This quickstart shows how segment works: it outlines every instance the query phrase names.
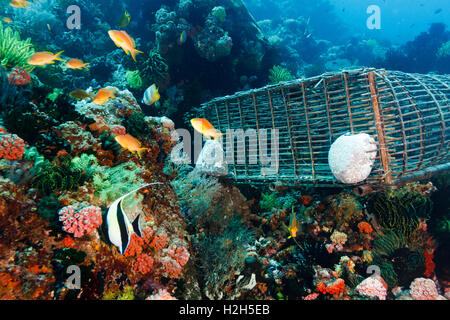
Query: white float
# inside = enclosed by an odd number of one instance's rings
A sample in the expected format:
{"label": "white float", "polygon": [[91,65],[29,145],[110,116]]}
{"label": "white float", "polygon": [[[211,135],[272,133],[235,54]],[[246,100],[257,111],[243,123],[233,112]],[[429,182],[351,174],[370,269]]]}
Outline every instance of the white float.
{"label": "white float", "polygon": [[364,133],[358,134],[346,134],[338,138],[331,146],[328,157],[329,166],[336,179],[341,182],[347,184],[355,184],[363,181],[369,177],[376,157],[377,147],[375,140],[369,135]]}

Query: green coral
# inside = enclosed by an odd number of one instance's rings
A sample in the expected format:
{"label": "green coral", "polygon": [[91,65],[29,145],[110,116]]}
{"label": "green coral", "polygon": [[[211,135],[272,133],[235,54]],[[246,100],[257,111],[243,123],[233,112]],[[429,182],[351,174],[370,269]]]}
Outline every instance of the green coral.
{"label": "green coral", "polygon": [[[93,179],[93,184],[96,189],[95,194],[103,201],[109,203],[129,192],[140,187],[144,184],[144,180],[138,175],[141,173],[141,169],[133,162],[128,162],[119,165],[113,168],[103,167],[94,174]],[[139,198],[133,197],[127,198],[124,203],[126,208],[132,207],[142,200],[142,196],[137,197]]]}
{"label": "green coral", "polygon": [[101,134],[99,138],[102,146],[102,149],[106,151],[108,150],[112,151],[114,155],[116,155],[122,151],[122,147],[121,147],[110,133],[111,132],[106,131],[105,132]]}
{"label": "green coral", "polygon": [[123,124],[129,134],[137,138],[144,138],[148,136],[152,133],[152,130],[145,120],[145,117],[143,113],[139,112],[134,112],[123,121]]}
{"label": "green coral", "polygon": [[59,220],[58,211],[61,206],[56,195],[52,194],[44,197],[38,202],[38,214],[43,218],[49,222],[49,228],[53,230],[53,232],[59,232],[62,228],[61,223]]}
{"label": "green coral", "polygon": [[169,66],[165,60],[156,50],[152,50],[149,54],[149,58],[142,65],[140,69],[140,73],[142,78],[145,85],[157,84],[159,83],[168,77]]}
{"label": "green coral", "polygon": [[395,231],[402,234],[406,237],[410,236],[418,227],[420,218],[428,218],[432,208],[432,203],[430,199],[417,192],[406,189],[399,189],[376,194],[369,202],[369,211],[375,214],[380,225],[382,227],[386,229]]}
{"label": "green coral", "polygon": [[46,195],[67,190],[74,190],[85,181],[86,177],[81,170],[73,167],[71,162],[71,158],[67,156],[60,159],[57,159],[51,162],[48,160],[44,160],[40,158],[36,161],[32,171],[33,176],[32,181],[32,185],[44,194]]}
{"label": "green coral", "polygon": [[65,92],[61,89],[57,88],[55,88],[52,93],[48,94],[47,99],[48,99],[53,102],[57,102],[55,101]]}
{"label": "green coral", "polygon": [[450,57],[450,41],[443,43],[441,47],[439,49],[437,53],[437,57],[439,58],[443,58]]}
{"label": "green coral", "polygon": [[98,165],[97,159],[94,155],[82,154],[78,157],[76,157],[72,159],[72,164],[74,169],[79,170],[85,174],[89,178],[93,176],[100,169]]}
{"label": "green coral", "polygon": [[28,60],[35,52],[30,38],[25,40],[21,40],[19,32],[15,31],[8,27],[5,28],[0,21],[0,63],[1,65],[9,68],[14,67],[22,67],[28,71],[32,70],[32,66],[28,65]]}
{"label": "green coral", "polygon": [[112,290],[108,291],[103,295],[102,300],[134,300],[135,298],[133,290],[134,289],[130,286],[124,286],[123,291],[119,292]]}
{"label": "green coral", "polygon": [[294,77],[287,68],[282,67],[277,65],[276,64],[273,68],[269,70],[269,80],[272,84],[276,84],[280,82],[292,80],[294,79]]}
{"label": "green coral", "polygon": [[399,234],[392,231],[387,231],[385,234],[377,237],[374,242],[374,264],[379,266],[381,271],[381,276],[385,279],[389,286],[401,285],[402,286],[409,285],[413,279],[422,276],[425,270],[425,258],[421,250],[411,250],[407,240],[402,234]]}
{"label": "green coral", "polygon": [[139,70],[134,70],[136,71],[127,71],[126,74],[126,79],[128,83],[129,86],[134,89],[138,89],[142,87],[143,83]]}
{"label": "green coral", "polygon": [[280,195],[276,192],[263,193],[260,202],[260,208],[265,211],[271,211],[275,209],[285,210],[290,209],[297,204],[297,200],[301,195],[301,193],[296,191],[290,191],[284,195]]}
{"label": "green coral", "polygon": [[224,7],[222,6],[217,6],[213,8],[211,12],[212,16],[214,16],[218,21],[223,22],[225,21],[226,17],[226,11]]}
{"label": "green coral", "polygon": [[396,250],[405,246],[406,245],[404,236],[393,231],[387,231],[384,235],[377,237],[374,241],[374,248],[378,254],[385,256],[391,256]]}

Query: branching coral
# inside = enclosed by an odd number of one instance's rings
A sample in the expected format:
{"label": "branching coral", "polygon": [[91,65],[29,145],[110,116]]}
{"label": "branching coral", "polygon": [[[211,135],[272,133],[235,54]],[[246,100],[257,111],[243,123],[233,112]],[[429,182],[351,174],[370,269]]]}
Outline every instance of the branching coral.
{"label": "branching coral", "polygon": [[33,45],[32,45],[30,37],[26,40],[21,40],[20,35],[17,31],[14,32],[11,28],[2,26],[4,25],[0,21],[0,62],[2,66],[11,67],[22,67],[29,71],[33,68],[28,64],[28,60],[34,53]]}

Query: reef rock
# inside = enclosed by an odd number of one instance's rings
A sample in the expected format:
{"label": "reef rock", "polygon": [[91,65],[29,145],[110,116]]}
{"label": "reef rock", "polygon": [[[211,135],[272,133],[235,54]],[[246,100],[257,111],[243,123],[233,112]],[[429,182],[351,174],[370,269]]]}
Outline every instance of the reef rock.
{"label": "reef rock", "polygon": [[376,144],[373,138],[366,134],[345,134],[347,135],[340,136],[331,146],[329,153],[328,159],[331,170],[336,179],[343,183],[350,184],[358,183],[363,181],[370,175],[376,155]]}

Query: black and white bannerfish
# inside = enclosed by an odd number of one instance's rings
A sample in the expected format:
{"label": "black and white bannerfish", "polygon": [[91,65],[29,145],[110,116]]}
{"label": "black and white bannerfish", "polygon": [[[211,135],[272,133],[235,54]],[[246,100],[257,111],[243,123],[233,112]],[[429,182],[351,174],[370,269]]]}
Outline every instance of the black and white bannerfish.
{"label": "black and white bannerfish", "polygon": [[123,200],[128,196],[146,187],[151,185],[162,184],[161,182],[157,182],[153,183],[146,184],[130,192],[115,200],[109,208],[107,214],[106,218],[109,241],[114,245],[118,247],[121,254],[124,254],[129,244],[132,234],[135,233],[140,237],[143,237],[140,228],[140,213],[132,223],[129,220],[126,214],[123,209]]}
{"label": "black and white bannerfish", "polygon": [[142,102],[143,103],[147,105],[151,105],[153,104],[160,99],[160,95],[158,90],[155,84],[153,84],[146,90],[143,97]]}

